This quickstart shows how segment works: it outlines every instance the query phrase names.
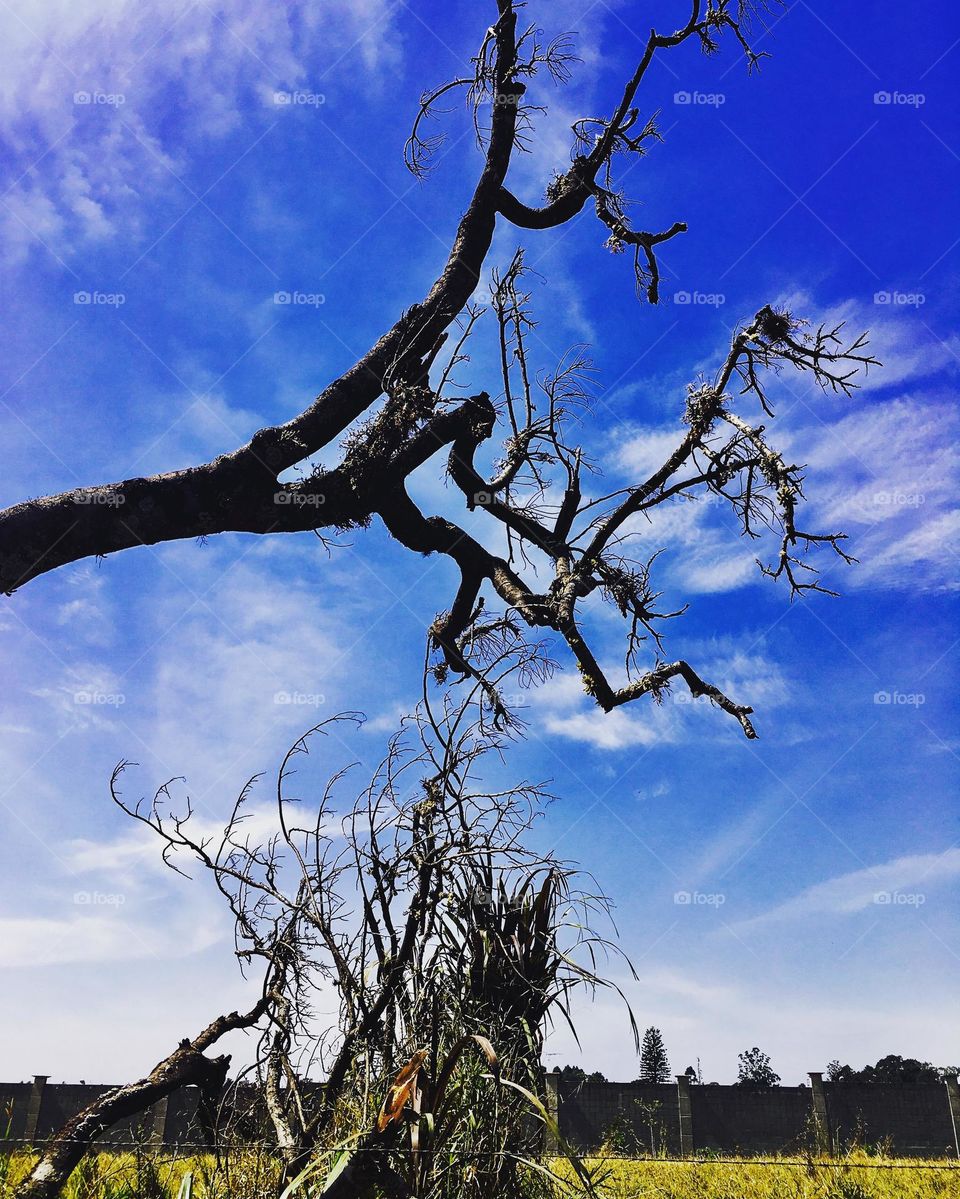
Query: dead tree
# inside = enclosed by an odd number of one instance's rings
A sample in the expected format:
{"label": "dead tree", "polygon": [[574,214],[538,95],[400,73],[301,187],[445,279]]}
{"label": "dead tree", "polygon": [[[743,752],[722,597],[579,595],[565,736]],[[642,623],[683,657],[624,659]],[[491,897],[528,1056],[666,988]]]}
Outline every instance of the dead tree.
{"label": "dead tree", "polygon": [[[542,787],[528,782],[493,791],[484,781],[483,759],[503,753],[516,729],[490,719],[490,702],[516,674],[541,675],[551,668],[540,647],[525,644],[503,620],[490,622],[471,645],[468,674],[433,700],[426,666],[423,701],[358,796],[341,802],[347,771],[337,771],[316,801],[290,793],[296,764],[311,743],[357,719],[349,713],[322,724],[290,749],[277,776],[274,835],[258,840],[244,832],[253,786],[243,789],[216,838],[196,836],[189,801],[176,813],[169,784],[147,802],[126,802],[115,773],[113,792],[117,805],[160,837],[166,863],[183,874],[191,860],[205,869],[233,913],[240,964],[262,961],[270,987],[258,1053],[260,1086],[287,1184],[316,1160],[325,1175],[340,1152],[329,1195],[361,1195],[372,1184],[391,1196],[519,1195],[519,1160],[540,1154],[537,1107],[542,1098],[541,1054],[545,1029],[554,1018],[570,1019],[568,998],[577,987],[612,986],[598,974],[598,960],[615,946],[593,928],[608,906],[568,863],[530,849],[528,833],[548,798]],[[316,996],[334,991],[339,1015],[329,1028],[317,1028]],[[321,1087],[304,1083],[309,1070],[320,1071]]]}
{"label": "dead tree", "polygon": [[[731,34],[752,69],[763,58],[750,46],[748,0],[692,0],[688,22],[672,33],[651,32],[614,112],[575,121],[570,165],[559,166],[541,207],[522,202],[506,186],[511,158],[532,131],[529,86],[544,71],[562,84],[574,59],[568,37],[545,44],[537,28],[519,23],[521,6],[510,0],[490,0],[492,21],[466,74],[423,95],[405,153],[412,173],[424,176],[437,140],[423,133],[440,97],[461,89],[473,116],[482,161],[473,195],[458,225],[448,257],[425,298],[409,307],[368,351],[287,424],[261,428],[247,444],[187,469],[29,500],[0,513],[0,589],[8,593],[67,563],[143,545],[228,532],[261,534],[339,531],[365,526],[378,515],[397,542],[420,554],[447,554],[460,570],[460,587],[432,630],[447,671],[469,672],[466,645],[483,598],[491,592],[521,622],[561,637],[577,664],[585,689],[605,711],[646,695],[658,700],[675,681],[716,703],[754,737],[750,706],[725,695],[683,658],[671,660],[663,653],[662,624],[679,613],[659,610],[651,557],[635,563],[624,552],[634,524],[680,496],[713,495],[732,505],[746,537],[773,536],[772,557],[760,569],[787,582],[792,594],[821,589],[806,551],[825,545],[849,562],[841,532],[808,532],[799,521],[803,475],[768,442],[764,423],[774,416],[764,377],[785,367],[806,372],[823,387],[848,394],[857,369],[872,364],[863,336],[846,339],[841,327],[810,329],[791,314],[765,306],[739,326],[714,376],[694,381],[681,405],[676,446],[653,474],[609,495],[584,495],[587,450],[574,440],[573,416],[589,395],[589,364],[580,353],[538,375],[528,357],[522,254],[493,279],[489,309],[501,360],[500,377],[466,400],[447,395],[483,311],[474,302],[498,221],[532,234],[568,222],[592,204],[613,252],[631,251],[638,296],[652,304],[659,302],[659,248],[687,229],[681,220],[660,231],[635,228],[616,178],[619,162],[644,153],[660,138],[654,118],[642,116],[637,98],[654,57],[691,42],[712,55],[722,34]],[[404,487],[411,472],[445,450],[447,470],[468,509],[480,508],[504,530],[504,552],[492,553],[451,519],[422,512]],[[578,620],[578,603],[595,592],[614,605],[627,623],[624,682],[607,679]],[[328,469],[310,468],[310,457],[345,436],[340,462]],[[477,453],[496,434],[503,445],[499,459],[480,464]],[[307,468],[300,482],[280,483],[280,475],[296,466]]]}

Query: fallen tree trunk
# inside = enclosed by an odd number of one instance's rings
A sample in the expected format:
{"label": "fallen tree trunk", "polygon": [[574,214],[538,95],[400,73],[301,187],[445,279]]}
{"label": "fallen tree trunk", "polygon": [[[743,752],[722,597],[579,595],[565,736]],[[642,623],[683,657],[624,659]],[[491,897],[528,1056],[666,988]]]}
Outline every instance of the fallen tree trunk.
{"label": "fallen tree trunk", "polygon": [[16,1199],[55,1199],[66,1183],[70,1175],[94,1142],[102,1133],[120,1121],[143,1112],[155,1102],[188,1085],[198,1086],[206,1099],[213,1099],[222,1091],[230,1064],[229,1054],[213,1058],[205,1057],[205,1051],[226,1033],[235,1029],[252,1027],[266,1011],[270,999],[264,998],[246,1014],[232,1013],[218,1017],[193,1040],[184,1040],[144,1078],[108,1091],[66,1122],[45,1145],[39,1161],[25,1181],[15,1190]]}

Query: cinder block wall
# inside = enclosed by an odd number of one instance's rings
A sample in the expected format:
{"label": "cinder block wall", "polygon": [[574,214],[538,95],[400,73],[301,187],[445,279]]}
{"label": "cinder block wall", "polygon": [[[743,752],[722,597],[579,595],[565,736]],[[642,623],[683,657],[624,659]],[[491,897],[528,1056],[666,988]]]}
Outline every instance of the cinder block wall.
{"label": "cinder block wall", "polygon": [[[597,1150],[616,1125],[628,1151],[657,1152],[672,1156],[700,1151],[754,1154],[792,1152],[817,1144],[841,1151],[856,1143],[872,1146],[885,1145],[902,1156],[957,1157],[954,1120],[960,1127],[960,1109],[951,1118],[951,1101],[960,1108],[960,1090],[939,1084],[917,1087],[854,1086],[822,1083],[828,1127],[819,1129],[814,1119],[814,1093],[811,1087],[780,1087],[759,1091],[733,1086],[689,1086],[685,1081],[655,1086],[598,1082],[566,1083],[555,1073],[548,1076],[548,1102],[558,1113],[561,1134],[578,1150]],[[13,1106],[8,1145],[39,1144],[109,1087],[103,1085],[51,1084],[40,1076],[31,1083],[0,1084],[0,1111]],[[188,1086],[134,1120],[110,1128],[100,1142],[104,1147],[156,1144],[185,1150],[208,1141],[198,1114],[199,1093]],[[265,1114],[258,1109],[253,1091],[247,1086],[235,1105],[244,1115],[236,1128],[252,1140],[265,1135]],[[689,1094],[689,1105],[681,1104],[681,1087]]]}

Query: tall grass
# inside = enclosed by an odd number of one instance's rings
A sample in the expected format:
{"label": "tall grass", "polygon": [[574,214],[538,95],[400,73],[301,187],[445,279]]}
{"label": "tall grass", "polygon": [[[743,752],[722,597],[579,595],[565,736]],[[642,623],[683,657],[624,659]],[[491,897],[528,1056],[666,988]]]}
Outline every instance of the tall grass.
{"label": "tall grass", "polygon": [[[922,1162],[874,1156],[859,1150],[841,1159],[778,1158],[769,1165],[747,1159],[732,1163],[706,1159],[681,1162],[666,1160],[593,1159],[588,1162],[600,1199],[960,1199],[960,1169],[955,1162]],[[265,1154],[245,1150],[217,1159],[210,1155],[182,1157],[136,1153],[106,1153],[88,1156],[70,1178],[63,1199],[260,1199],[275,1194],[281,1166]],[[553,1184],[542,1174],[527,1167],[522,1173],[525,1192],[533,1199],[556,1199],[585,1192],[570,1163],[557,1159],[545,1164],[567,1185]],[[37,1159],[32,1155],[16,1151],[8,1156],[0,1194],[6,1199]],[[315,1190],[308,1180],[294,1199],[308,1199]],[[463,1178],[463,1193],[470,1193],[471,1179]],[[455,1172],[459,1163],[450,1161],[450,1169]]]}
{"label": "tall grass", "polygon": [[[925,1162],[873,1156],[859,1150],[839,1159],[780,1158],[731,1162],[704,1159],[679,1162],[654,1158],[645,1160],[609,1159],[589,1162],[602,1177],[597,1193],[608,1199],[637,1199],[642,1196],[659,1199],[960,1199],[960,1170],[956,1162]],[[557,1173],[564,1174],[565,1166],[558,1162]],[[946,1169],[925,1168],[936,1165]]]}

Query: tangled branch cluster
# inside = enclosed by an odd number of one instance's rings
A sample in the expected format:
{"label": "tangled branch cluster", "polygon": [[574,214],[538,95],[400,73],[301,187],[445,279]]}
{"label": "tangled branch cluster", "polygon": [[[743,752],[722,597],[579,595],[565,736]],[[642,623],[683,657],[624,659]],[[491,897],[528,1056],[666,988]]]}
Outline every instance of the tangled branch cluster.
{"label": "tangled branch cluster", "polygon": [[[708,698],[755,736],[750,707],[727,696],[684,659],[668,660],[663,651],[662,623],[683,611],[660,611],[653,575],[656,554],[634,563],[624,552],[634,521],[675,497],[712,494],[732,505],[748,538],[772,531],[778,549],[760,569],[796,593],[823,590],[807,551],[828,545],[846,562],[842,532],[807,532],[798,523],[803,497],[801,468],[782,459],[750,405],[773,417],[766,389],[770,373],[792,366],[833,391],[849,393],[857,370],[873,363],[862,336],[846,341],[841,327],[810,332],[794,315],[765,306],[738,328],[715,376],[691,386],[675,448],[648,478],[606,496],[584,495],[587,451],[574,441],[573,419],[589,397],[591,364],[576,350],[549,373],[535,372],[526,350],[531,323],[522,252],[492,278],[489,309],[497,326],[501,372],[488,389],[459,400],[448,395],[484,309],[474,301],[498,220],[529,232],[560,226],[591,202],[615,252],[632,246],[638,291],[652,304],[659,300],[659,251],[687,227],[680,221],[661,231],[634,228],[615,176],[621,159],[644,154],[659,137],[655,117],[641,115],[637,95],[654,57],[690,42],[711,55],[728,32],[754,68],[763,56],[751,48],[744,0],[693,0],[687,24],[669,35],[652,30],[614,112],[574,122],[570,164],[548,183],[543,206],[526,205],[505,184],[512,157],[534,133],[527,85],[542,70],[563,84],[574,59],[569,38],[546,42],[534,26],[520,27],[514,0],[496,0],[496,20],[485,32],[470,72],[422,96],[405,155],[412,173],[423,176],[440,137],[426,132],[444,96],[465,91],[482,156],[481,171],[443,267],[425,298],[408,309],[364,356],[289,423],[260,429],[246,445],[190,469],[27,501],[0,514],[0,587],[7,592],[67,563],[140,545],[229,531],[255,533],[343,531],[380,518],[396,540],[416,553],[447,555],[459,567],[460,583],[450,607],[430,630],[445,672],[479,679],[483,644],[496,625],[483,606],[491,591],[505,607],[504,626],[549,630],[567,644],[589,693],[604,711],[648,695],[659,701],[675,681]],[[449,473],[468,510],[481,509],[502,528],[504,550],[493,553],[451,518],[423,513],[406,490],[408,476],[445,448]],[[608,680],[578,620],[580,602],[595,592],[613,604],[627,623],[624,682]],[[281,475],[343,437],[341,461],[328,469],[309,469],[297,483],[280,482]],[[497,434],[503,450],[492,471],[477,463],[478,449]],[[498,721],[509,719],[503,705],[489,694]],[[551,576],[545,589],[536,582],[543,569]]]}

